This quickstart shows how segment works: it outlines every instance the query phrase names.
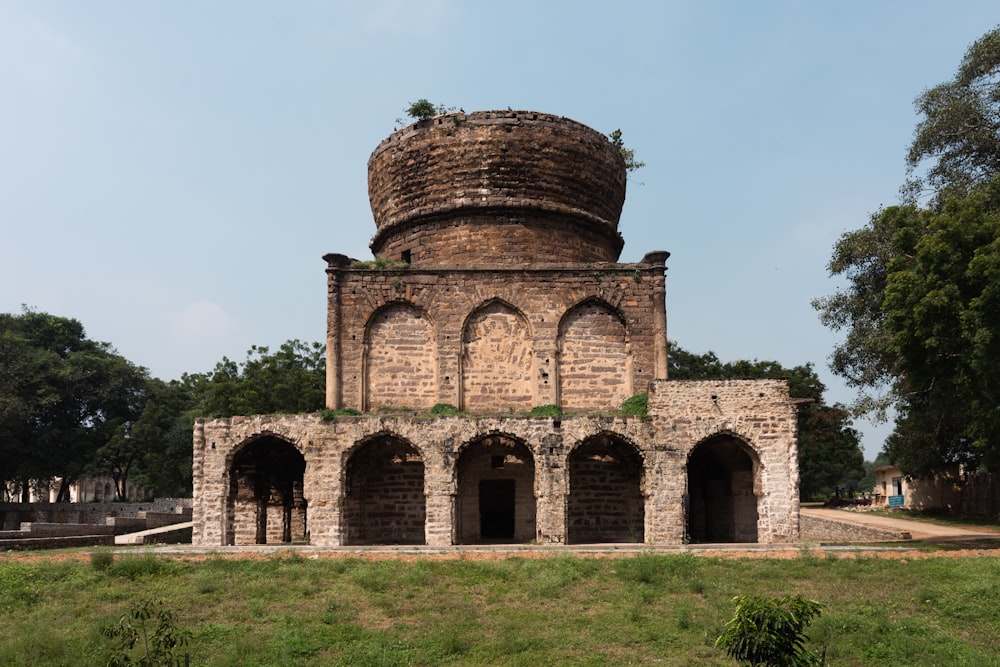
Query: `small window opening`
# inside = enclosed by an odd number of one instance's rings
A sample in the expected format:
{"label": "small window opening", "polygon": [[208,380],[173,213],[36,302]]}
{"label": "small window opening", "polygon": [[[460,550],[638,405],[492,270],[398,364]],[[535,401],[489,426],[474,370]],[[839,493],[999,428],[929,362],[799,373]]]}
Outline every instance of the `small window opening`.
{"label": "small window opening", "polygon": [[407,249],[402,251],[401,256],[401,261],[407,263],[411,263],[411,250]]}
{"label": "small window opening", "polygon": [[504,468],[505,457],[501,455],[495,455],[491,457],[491,467],[494,469],[500,469]]}

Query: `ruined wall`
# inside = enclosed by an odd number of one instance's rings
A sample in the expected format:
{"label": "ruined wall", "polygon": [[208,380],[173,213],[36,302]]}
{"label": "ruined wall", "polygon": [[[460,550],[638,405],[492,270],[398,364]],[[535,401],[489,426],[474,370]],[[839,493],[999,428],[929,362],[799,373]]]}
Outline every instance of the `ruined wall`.
{"label": "ruined wall", "polygon": [[[721,380],[716,381],[657,381],[649,397],[649,412],[654,416],[659,431],[671,433],[671,441],[681,443],[688,458],[696,446],[709,443],[720,436],[736,439],[745,445],[753,464],[753,492],[757,498],[757,542],[785,542],[795,540],[799,532],[798,519],[799,505],[795,401],[789,398],[787,380]],[[744,482],[735,495],[745,495],[748,483]],[[737,502],[733,511],[749,511]]]}
{"label": "ruined wall", "polygon": [[[317,415],[199,420],[195,427],[195,544],[210,546],[233,542],[226,526],[240,520],[226,492],[238,467],[233,464],[242,450],[264,437],[279,450],[286,444],[303,456],[302,499],[310,544],[331,546],[349,543],[397,543],[415,539],[418,514],[404,512],[407,537],[399,538],[390,506],[424,507],[423,542],[432,546],[481,541],[480,480],[512,478],[515,482],[515,534],[508,541],[564,544],[572,533],[574,541],[626,541],[637,539],[649,544],[681,544],[687,537],[688,458],[698,446],[717,437],[736,439],[754,460],[752,491],[742,502],[753,503],[757,515],[754,542],[791,542],[799,538],[794,406],[783,380],[751,381],[655,382],[651,388],[649,417],[563,417],[557,418],[469,417],[422,418],[368,415],[325,421]],[[412,471],[390,482],[387,472],[370,477],[364,501],[387,515],[366,523],[357,519],[359,496],[350,488],[351,468],[373,469],[362,444],[380,440],[404,443],[410,460],[423,465],[422,483]],[[609,518],[616,522],[610,531],[585,518],[587,514]],[[619,495],[618,510],[600,488],[599,481]],[[603,449],[594,442],[615,443]],[[351,532],[362,525],[368,533]],[[377,476],[385,474],[384,490]],[[493,457],[504,457],[500,466]]]}

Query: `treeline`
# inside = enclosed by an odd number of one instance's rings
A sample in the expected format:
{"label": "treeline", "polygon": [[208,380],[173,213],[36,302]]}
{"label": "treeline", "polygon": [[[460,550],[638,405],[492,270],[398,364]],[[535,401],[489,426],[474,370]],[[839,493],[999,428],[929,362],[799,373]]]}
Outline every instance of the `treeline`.
{"label": "treeline", "polygon": [[156,496],[190,496],[192,485],[192,429],[195,418],[249,414],[316,411],[324,408],[325,356],[322,344],[289,340],[273,352],[266,347],[253,346],[242,363],[223,358],[210,373],[184,374],[181,379],[167,382],[150,377],[148,370],[125,359],[108,343],[89,340],[79,321],[26,309],[20,314],[0,314],[0,478],[25,501],[33,484],[48,486],[52,480],[60,479],[59,500],[68,500],[69,484],[83,477],[108,475],[114,480],[117,498],[125,499],[129,481]]}

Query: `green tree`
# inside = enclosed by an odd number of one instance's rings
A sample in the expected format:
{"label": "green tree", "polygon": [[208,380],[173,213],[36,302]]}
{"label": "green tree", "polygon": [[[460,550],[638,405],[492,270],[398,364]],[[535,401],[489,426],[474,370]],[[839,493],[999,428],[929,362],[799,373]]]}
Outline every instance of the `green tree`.
{"label": "green tree", "polygon": [[935,193],[964,196],[973,187],[987,183],[1000,171],[1000,25],[973,43],[968,49],[953,79],[924,91],[915,101],[915,107],[922,117],[916,128],[914,138],[907,154],[907,163],[911,174],[928,160],[930,164],[924,177],[911,179],[904,191],[912,204],[921,189],[928,187]]}
{"label": "green tree", "polygon": [[853,428],[849,412],[840,405],[828,406],[824,400],[825,387],[810,364],[787,368],[775,361],[745,360],[722,363],[713,352],[695,356],[671,342],[668,376],[672,379],[752,379],[771,378],[788,380],[790,395],[812,401],[799,406],[797,419],[800,480],[800,497],[804,500],[822,499],[831,496],[837,488],[856,488],[864,474],[863,456],[857,431]]}
{"label": "green tree", "polygon": [[1000,360],[1000,175],[984,186],[977,186],[968,196],[946,198],[939,209],[916,210],[909,206],[897,225],[883,305],[888,349],[899,358],[895,384],[899,413],[896,430],[886,445],[893,461],[909,474],[926,475],[961,464],[972,468],[983,462],[994,470],[1000,463],[1000,378],[995,371]]}
{"label": "green tree", "polygon": [[131,426],[141,413],[149,391],[149,373],[117,354],[109,344],[88,339],[82,326],[77,320],[55,316],[25,308],[20,315],[0,314],[0,478],[19,482],[22,495],[26,500],[29,480],[46,481],[56,477],[64,479],[60,495],[64,498],[68,483],[76,479],[93,465],[96,451]]}
{"label": "green tree", "polygon": [[320,343],[307,343],[297,340],[288,340],[272,353],[267,346],[252,346],[244,362],[239,364],[224,357],[209,375],[189,377],[195,392],[202,397],[201,408],[204,416],[218,417],[240,415],[311,412],[321,410],[325,403],[325,347]]}
{"label": "green tree", "polygon": [[[953,81],[926,90],[915,102],[922,116],[907,157],[911,172],[926,164],[926,176],[912,180],[904,192],[906,204],[877,211],[864,228],[844,234],[836,244],[829,268],[832,275],[847,278],[847,286],[833,295],[813,301],[823,323],[847,337],[833,352],[831,369],[859,391],[854,414],[871,413],[884,418],[892,407],[896,416],[895,430],[885,444],[890,457],[908,475],[927,476],[953,469],[956,465],[1000,467],[1000,382],[991,371],[1000,361],[1000,217],[1000,28],[995,28],[970,46]],[[918,191],[926,185],[935,194],[924,208],[918,204]]]}
{"label": "green tree", "polygon": [[736,607],[734,617],[726,624],[725,631],[715,642],[715,647],[724,649],[729,657],[746,667],[801,667],[824,664],[824,654],[818,655],[808,650],[805,644],[805,630],[814,618],[820,615],[823,605],[817,601],[804,598],[800,595],[777,598],[766,598],[751,595],[732,598]]}

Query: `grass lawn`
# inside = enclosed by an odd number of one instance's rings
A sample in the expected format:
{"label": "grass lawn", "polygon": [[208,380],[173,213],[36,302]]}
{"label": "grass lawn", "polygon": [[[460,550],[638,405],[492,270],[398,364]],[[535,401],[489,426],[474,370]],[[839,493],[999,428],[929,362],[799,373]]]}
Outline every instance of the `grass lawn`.
{"label": "grass lawn", "polygon": [[0,665],[104,665],[115,647],[101,632],[139,602],[153,596],[174,614],[175,625],[191,633],[186,651],[195,665],[733,665],[712,644],[733,612],[732,597],[747,594],[774,596],[801,594],[824,604],[822,615],[809,627],[810,647],[826,650],[829,665],[1000,665],[1000,556],[956,557],[925,554],[885,560],[859,552],[837,558],[803,553],[795,558],[721,558],[683,554],[599,558],[565,555],[541,557],[365,559],[357,557],[308,557],[288,552],[257,560],[212,556],[200,560],[171,558],[140,552],[108,558],[21,558],[15,554],[0,555]]}

